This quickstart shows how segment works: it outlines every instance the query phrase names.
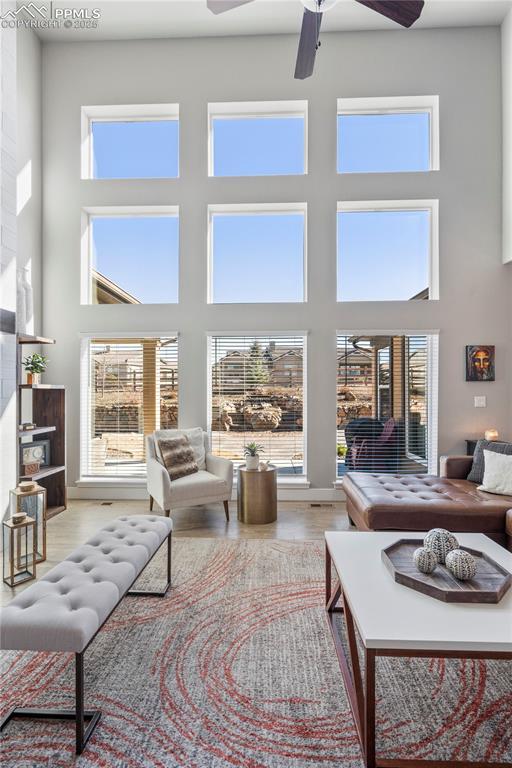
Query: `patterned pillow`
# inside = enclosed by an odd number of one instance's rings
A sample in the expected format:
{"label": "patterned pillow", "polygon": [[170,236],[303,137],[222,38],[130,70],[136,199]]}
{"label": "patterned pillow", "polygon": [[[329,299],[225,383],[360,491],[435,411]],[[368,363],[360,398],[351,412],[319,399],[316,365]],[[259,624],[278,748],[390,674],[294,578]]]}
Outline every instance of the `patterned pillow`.
{"label": "patterned pillow", "polygon": [[488,441],[484,439],[479,439],[474,452],[472,467],[466,479],[480,485],[483,481],[485,467],[484,450],[507,455],[512,455],[512,443],[506,442]]}
{"label": "patterned pillow", "polygon": [[161,456],[164,464],[169,473],[171,481],[198,472],[198,468],[192,448],[188,439],[184,434],[176,437],[162,439],[158,441]]}

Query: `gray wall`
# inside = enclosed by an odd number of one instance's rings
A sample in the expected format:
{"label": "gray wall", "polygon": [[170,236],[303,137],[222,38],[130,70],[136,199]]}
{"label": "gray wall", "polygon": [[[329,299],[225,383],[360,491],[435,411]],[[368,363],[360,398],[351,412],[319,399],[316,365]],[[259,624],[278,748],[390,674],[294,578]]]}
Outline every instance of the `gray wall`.
{"label": "gray wall", "polygon": [[[309,330],[307,407],[309,476],[315,488],[329,488],[335,476],[335,330],[440,329],[440,384],[439,451],[461,452],[464,438],[479,435],[488,425],[512,437],[508,407],[511,378],[508,318],[512,283],[512,270],[501,262],[501,124],[500,33],[498,28],[324,34],[314,77],[301,83],[292,78],[297,41],[295,36],[61,44],[47,44],[43,48],[44,334],[58,338],[48,379],[68,385],[68,436],[69,484],[79,475],[79,332],[148,330],[180,332],[180,425],[206,424],[206,330]],[[336,200],[440,198],[440,301],[434,302],[336,304]],[[308,207],[309,303],[302,305],[207,306],[206,301],[206,207],[209,202],[307,201]],[[179,204],[181,215],[181,303],[177,306],[80,306],[80,211],[82,206],[110,204]],[[336,97],[439,94],[441,114],[441,171],[429,174],[336,175]],[[211,179],[207,177],[207,101],[309,99],[309,173],[306,177]],[[81,105],[180,102],[181,179],[166,181],[80,181],[80,109]],[[497,348],[497,382],[471,385],[464,381],[464,344],[493,342]],[[473,396],[487,395],[487,409],[474,409]]]}
{"label": "gray wall", "polygon": [[30,195],[17,216],[18,231],[17,268],[28,267],[30,272],[33,291],[33,315],[27,325],[27,333],[39,334],[41,330],[42,262],[42,184],[41,180],[42,162],[42,128],[41,124],[42,74],[42,57],[40,41],[34,33],[27,29],[20,29],[17,35],[17,59],[18,63],[17,92],[17,173],[22,173],[28,167],[30,171]]}
{"label": "gray wall", "polygon": [[504,262],[512,262],[512,11],[511,9],[502,25],[501,43],[502,47],[502,90],[503,102],[502,106],[503,114],[503,258]]}
{"label": "gray wall", "polygon": [[[16,41],[16,30],[0,28],[0,71],[1,75],[0,90],[0,308],[13,314],[16,310]],[[16,483],[16,347],[14,334],[0,333],[0,520],[8,510],[9,491]],[[14,2],[2,2],[2,13],[16,7]]]}

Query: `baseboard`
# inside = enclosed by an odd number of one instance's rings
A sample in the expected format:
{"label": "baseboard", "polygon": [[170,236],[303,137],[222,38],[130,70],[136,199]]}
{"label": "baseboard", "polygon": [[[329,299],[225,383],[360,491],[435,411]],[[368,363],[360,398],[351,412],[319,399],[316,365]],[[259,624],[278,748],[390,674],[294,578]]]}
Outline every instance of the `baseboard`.
{"label": "baseboard", "polygon": [[[138,485],[134,484],[127,485],[98,482],[94,484],[68,487],[68,499],[98,500],[148,500],[148,495],[145,484]],[[314,502],[338,502],[346,500],[343,491],[337,488],[301,488],[286,487],[278,489],[278,501]],[[232,500],[236,502],[236,490],[233,491]]]}

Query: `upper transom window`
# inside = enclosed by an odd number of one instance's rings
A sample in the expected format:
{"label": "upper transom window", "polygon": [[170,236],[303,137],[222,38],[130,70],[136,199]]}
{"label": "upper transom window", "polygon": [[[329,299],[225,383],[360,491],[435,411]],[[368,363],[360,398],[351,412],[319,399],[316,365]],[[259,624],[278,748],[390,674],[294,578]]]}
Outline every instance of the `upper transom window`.
{"label": "upper transom window", "polygon": [[209,103],[208,107],[209,125],[209,176],[247,176],[307,174],[307,101],[276,102]]}
{"label": "upper transom window", "polygon": [[438,200],[411,200],[407,201],[370,201],[338,203],[337,226],[337,301],[400,301],[428,299],[438,299]]}
{"label": "upper transom window", "polygon": [[337,169],[339,173],[425,172],[439,169],[439,109],[437,96],[420,97],[362,98],[338,98],[337,139]]}
{"label": "upper transom window", "polygon": [[82,108],[82,178],[96,179],[176,178],[179,174],[179,116],[177,104],[156,104],[158,105],[96,106]]}
{"label": "upper transom window", "polygon": [[257,204],[209,205],[209,303],[252,303],[305,302],[306,203],[283,204]]}
{"label": "upper transom window", "polygon": [[82,234],[82,304],[169,304],[178,302],[179,258],[179,227],[178,208],[174,206],[122,206],[86,209],[83,213]]}

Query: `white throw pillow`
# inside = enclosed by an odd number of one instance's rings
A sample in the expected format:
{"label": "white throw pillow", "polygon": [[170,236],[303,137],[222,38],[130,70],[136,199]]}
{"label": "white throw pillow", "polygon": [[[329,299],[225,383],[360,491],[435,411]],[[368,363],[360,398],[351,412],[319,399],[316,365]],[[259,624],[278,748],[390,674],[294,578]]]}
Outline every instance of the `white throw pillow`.
{"label": "white throw pillow", "polygon": [[164,464],[160,451],[158,443],[160,439],[172,438],[182,435],[186,435],[190,443],[199,470],[206,470],[206,463],[204,437],[204,430],[200,427],[195,428],[181,430],[177,429],[155,430],[156,452],[159,462]]}
{"label": "white throw pillow", "polygon": [[489,493],[508,495],[512,495],[512,455],[508,455],[497,453],[492,451],[484,450],[484,475],[482,485],[478,486],[478,489]]}

